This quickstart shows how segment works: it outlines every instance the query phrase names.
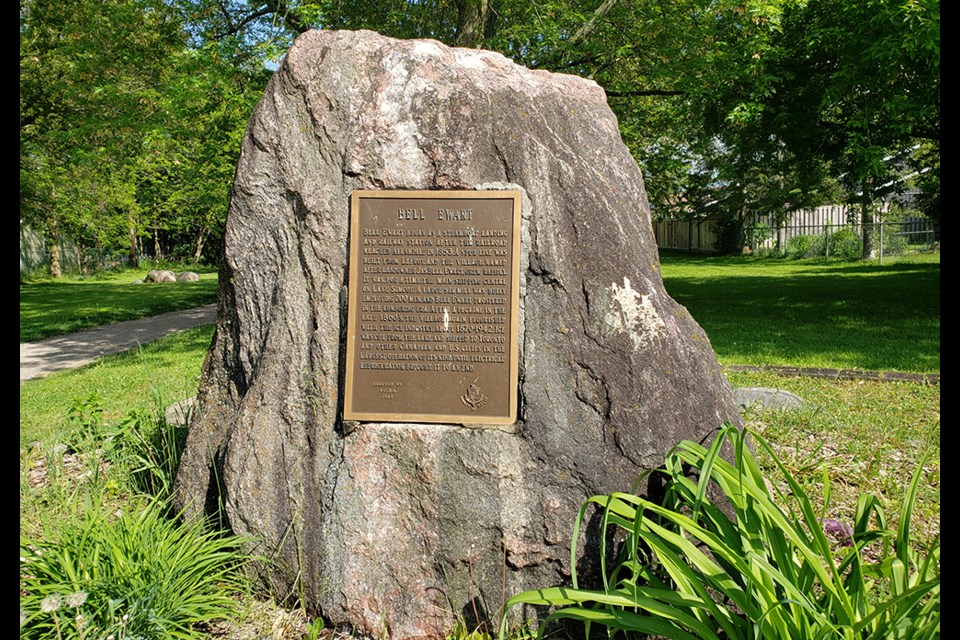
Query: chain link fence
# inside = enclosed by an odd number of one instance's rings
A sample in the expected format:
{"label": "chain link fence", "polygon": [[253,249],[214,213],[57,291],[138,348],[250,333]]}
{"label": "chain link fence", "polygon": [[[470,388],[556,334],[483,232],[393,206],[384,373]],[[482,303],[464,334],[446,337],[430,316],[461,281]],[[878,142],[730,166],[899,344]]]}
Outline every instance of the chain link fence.
{"label": "chain link fence", "polygon": [[938,232],[932,221],[924,219],[909,219],[904,221],[886,222],[876,222],[865,227],[859,224],[787,225],[772,227],[762,222],[751,223],[746,229],[747,245],[753,253],[767,253],[798,258],[807,257],[829,257],[853,259],[863,256],[865,229],[872,240],[873,256],[879,258],[928,251],[937,247],[939,242]]}

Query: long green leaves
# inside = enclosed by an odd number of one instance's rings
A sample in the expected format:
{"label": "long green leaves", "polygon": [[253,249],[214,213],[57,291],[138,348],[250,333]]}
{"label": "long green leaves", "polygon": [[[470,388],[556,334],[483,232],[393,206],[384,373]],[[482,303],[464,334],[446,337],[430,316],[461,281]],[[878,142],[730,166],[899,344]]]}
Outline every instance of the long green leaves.
{"label": "long green leaves", "polygon": [[241,569],[240,539],[205,530],[201,522],[178,523],[165,517],[165,505],[150,501],[140,513],[125,514],[116,519],[106,517],[98,507],[89,508],[81,521],[64,527],[55,543],[20,539],[21,638],[104,638],[111,634],[117,638],[197,638],[203,636],[197,624],[232,615],[238,603],[233,596],[246,585]]}
{"label": "long green leaves", "polygon": [[[708,448],[685,440],[669,453],[663,468],[667,490],[661,505],[627,492],[591,497],[580,511],[574,529],[573,549],[585,519],[596,509],[603,511],[600,551],[603,590],[578,589],[574,570],[574,589],[559,587],[524,592],[508,600],[508,607],[523,603],[556,606],[541,631],[552,621],[564,619],[602,625],[612,630],[648,633],[673,638],[893,638],[939,637],[939,542],[921,557],[911,547],[909,523],[923,465],[914,473],[896,532],[888,529],[880,501],[869,495],[860,500],[854,526],[822,520],[804,490],[761,438],[751,438],[771,456],[790,494],[774,498],[750,448],[748,433],[728,425]],[[612,568],[603,560],[610,529],[619,543],[619,559]],[[826,527],[849,534],[838,540],[827,536]]]}

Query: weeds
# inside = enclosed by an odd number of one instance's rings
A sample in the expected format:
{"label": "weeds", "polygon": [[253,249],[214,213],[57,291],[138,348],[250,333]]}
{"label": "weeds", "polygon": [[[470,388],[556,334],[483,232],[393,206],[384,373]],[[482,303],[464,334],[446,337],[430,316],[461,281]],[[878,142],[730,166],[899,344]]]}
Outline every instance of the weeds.
{"label": "weeds", "polygon": [[141,409],[133,411],[120,423],[114,444],[115,456],[129,474],[131,487],[139,492],[166,500],[172,496],[174,482],[188,433],[186,425],[175,424],[167,421],[159,407],[154,416]]}

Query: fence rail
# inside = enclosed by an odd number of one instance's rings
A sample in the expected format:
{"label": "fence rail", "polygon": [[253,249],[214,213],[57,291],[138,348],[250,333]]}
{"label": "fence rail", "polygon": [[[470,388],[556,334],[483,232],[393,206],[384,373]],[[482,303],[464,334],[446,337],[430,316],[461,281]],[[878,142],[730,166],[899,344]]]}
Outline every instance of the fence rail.
{"label": "fence rail", "polygon": [[[831,256],[852,258],[861,256],[863,245],[864,225],[844,223],[840,225],[783,225],[773,228],[761,226],[747,227],[747,245],[754,252],[766,252],[800,257]],[[875,256],[881,258],[885,255],[898,255],[932,245],[937,239],[933,221],[912,219],[907,221],[885,222],[875,222],[868,226],[872,234]]]}

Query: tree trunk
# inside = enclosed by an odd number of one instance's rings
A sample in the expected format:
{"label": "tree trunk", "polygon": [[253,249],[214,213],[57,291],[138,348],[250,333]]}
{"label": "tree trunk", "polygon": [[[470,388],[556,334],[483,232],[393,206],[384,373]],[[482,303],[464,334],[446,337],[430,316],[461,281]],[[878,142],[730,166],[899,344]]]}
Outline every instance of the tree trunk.
{"label": "tree trunk", "polygon": [[162,252],[159,241],[159,236],[158,229],[155,228],[153,233],[154,249],[154,260],[157,261],[161,260],[163,257]]}
{"label": "tree trunk", "polygon": [[597,9],[594,13],[569,40],[570,45],[578,44],[589,36],[596,28],[600,22],[613,7],[617,2],[617,0],[605,0]]}
{"label": "tree trunk", "polygon": [[85,243],[82,238],[77,240],[76,244],[77,248],[77,257],[78,267],[81,274],[86,274],[88,270],[87,267],[87,260]]}
{"label": "tree trunk", "polygon": [[490,0],[457,0],[458,11],[457,32],[454,39],[454,46],[474,48],[479,48],[483,43],[485,27],[490,16]]}
{"label": "tree trunk", "polygon": [[60,248],[60,235],[56,218],[51,218],[48,223],[48,246],[50,257],[50,273],[53,278],[60,278],[62,275],[62,268]]}
{"label": "tree trunk", "polygon": [[193,259],[193,264],[198,264],[200,260],[205,243],[206,238],[207,234],[207,230],[204,228],[198,233],[195,244],[195,251]]}
{"label": "tree trunk", "polygon": [[137,240],[137,233],[132,215],[128,219],[129,261],[129,266],[132,268],[139,268],[139,256]]}
{"label": "tree trunk", "polygon": [[861,227],[863,242],[861,259],[870,259],[874,257],[874,238],[875,234],[872,204],[865,201],[861,203]]}

